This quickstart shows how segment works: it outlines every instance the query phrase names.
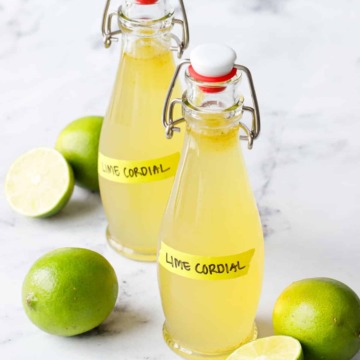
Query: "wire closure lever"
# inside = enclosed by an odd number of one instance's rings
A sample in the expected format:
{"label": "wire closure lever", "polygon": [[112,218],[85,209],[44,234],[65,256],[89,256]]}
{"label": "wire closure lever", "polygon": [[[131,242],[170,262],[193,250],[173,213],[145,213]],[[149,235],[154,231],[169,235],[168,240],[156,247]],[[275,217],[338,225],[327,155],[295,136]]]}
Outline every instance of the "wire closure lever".
{"label": "wire closure lever", "polygon": [[182,29],[182,40],[179,39],[175,34],[171,34],[172,38],[176,41],[177,46],[172,46],[170,50],[178,52],[177,53],[177,57],[180,59],[185,49],[188,47],[189,43],[189,39],[190,39],[188,22],[185,7],[183,1],[184,0],[179,0],[179,2],[181,9],[183,20],[179,19],[173,18],[172,22],[174,25],[177,24],[181,25]]}
{"label": "wire closure lever", "polygon": [[174,99],[170,102],[171,97],[178,75],[182,67],[187,64],[191,64],[189,59],[185,59],[177,65],[167,93],[164,105],[162,117],[163,125],[165,128],[166,139],[172,139],[174,131],[176,132],[180,132],[180,128],[176,126],[180,123],[185,121],[184,117],[173,120],[174,106],[177,104],[181,104],[182,100],[179,98]]}
{"label": "wire closure lever", "polygon": [[[252,98],[253,107],[244,105],[242,108],[243,111],[250,112],[252,117],[252,123],[251,130],[240,120],[239,125],[246,135],[240,135],[240,140],[248,140],[248,149],[252,149],[254,140],[259,136],[261,126],[259,108],[256,94],[250,70],[244,66],[235,64],[234,67],[246,74],[248,81]],[[180,62],[176,68],[167,93],[162,115],[163,125],[165,129],[166,138],[171,139],[173,136],[174,132],[180,132],[180,128],[176,126],[186,120],[182,117],[174,120],[174,108],[176,104],[181,104],[182,100],[178,98],[171,100],[171,96],[179,73],[181,69],[184,65],[190,64],[190,59],[186,59]]]}
{"label": "wire closure lever", "polygon": [[118,39],[117,35],[121,34],[121,30],[119,29],[115,31],[112,30],[112,18],[115,16],[119,17],[119,12],[113,12],[109,14],[108,15],[111,0],[106,0],[106,3],[105,8],[103,13],[102,26],[102,30],[103,40],[105,47],[105,48],[109,48],[111,45],[113,40],[114,41],[118,41]]}
{"label": "wire closure lever", "polygon": [[[112,21],[113,17],[119,18],[120,12],[120,8],[115,12],[109,13],[109,9],[111,0],[106,0],[106,4],[104,9],[102,23],[102,32],[104,44],[106,48],[110,47],[113,41],[118,41],[118,37],[121,33],[121,29],[113,30],[112,27]],[[180,38],[174,34],[171,34],[172,39],[175,41],[176,45],[171,47],[171,51],[176,51],[179,59],[185,50],[188,46],[189,42],[189,29],[186,12],[183,0],[179,0],[181,10],[182,14],[183,20],[175,18],[172,19],[172,25],[178,24],[182,26],[182,40],[178,39]]]}
{"label": "wire closure lever", "polygon": [[251,112],[252,118],[252,125],[251,130],[242,122],[239,123],[241,128],[245,131],[246,135],[240,135],[240,140],[248,140],[248,149],[250,150],[252,149],[254,140],[259,136],[261,127],[260,115],[258,103],[255,89],[251,73],[249,69],[243,65],[239,65],[235,64],[234,67],[239,70],[246,74],[248,81],[253,104],[253,107],[243,105],[243,111]]}

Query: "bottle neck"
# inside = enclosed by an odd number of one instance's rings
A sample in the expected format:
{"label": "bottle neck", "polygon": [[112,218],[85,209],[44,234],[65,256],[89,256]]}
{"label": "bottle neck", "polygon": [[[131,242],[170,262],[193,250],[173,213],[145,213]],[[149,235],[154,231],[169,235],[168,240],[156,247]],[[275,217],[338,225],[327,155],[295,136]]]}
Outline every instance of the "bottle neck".
{"label": "bottle neck", "polygon": [[[187,130],[190,132],[209,137],[218,137],[221,142],[221,139],[226,139],[230,136],[234,136],[239,137],[240,121],[243,111],[243,101],[242,97],[236,98],[226,95],[223,98],[234,99],[227,104],[221,100],[221,97],[217,96],[213,98],[211,95],[198,92],[197,96],[198,106],[195,106],[186,90],[183,95],[182,104],[182,113],[187,125]],[[225,106],[230,105],[229,108]]]}
{"label": "bottle neck", "polygon": [[185,99],[190,105],[199,111],[210,112],[218,112],[227,111],[232,108],[243,104],[243,98],[240,92],[241,75],[236,73],[233,77],[226,81],[208,82],[194,79],[190,74],[188,69],[185,73],[186,88]]}
{"label": "bottle neck", "polygon": [[172,20],[174,15],[173,11],[168,11],[162,18],[153,18],[149,16],[144,18],[143,9],[144,7],[146,9],[153,6],[138,6],[134,5],[136,9],[128,8],[120,7],[119,12],[119,26],[122,32],[122,53],[126,53],[134,57],[146,58],[156,56],[160,54],[171,50],[171,41],[172,37],[171,32],[173,25]]}
{"label": "bottle neck", "polygon": [[186,121],[188,130],[194,132],[208,136],[229,136],[227,134],[237,132],[239,128],[239,122],[242,115],[244,99],[239,90],[239,84],[241,79],[241,75],[236,75],[229,80],[222,82],[215,82],[207,83],[202,81],[194,80],[187,71],[185,74],[186,84],[187,86],[182,99],[182,104],[183,116]]}

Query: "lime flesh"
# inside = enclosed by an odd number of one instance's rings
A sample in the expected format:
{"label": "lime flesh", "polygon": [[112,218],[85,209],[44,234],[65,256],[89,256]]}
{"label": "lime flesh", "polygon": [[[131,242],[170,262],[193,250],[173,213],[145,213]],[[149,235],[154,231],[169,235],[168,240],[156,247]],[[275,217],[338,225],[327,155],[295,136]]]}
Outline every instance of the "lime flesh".
{"label": "lime flesh", "polygon": [[303,360],[302,348],[299,341],[291,337],[285,336],[269,336],[271,337],[261,338],[244,345],[232,353],[226,360]]}
{"label": "lime flesh", "polygon": [[63,155],[54,149],[46,148],[38,148],[30,151],[17,158],[8,171],[5,183],[5,193],[10,206],[16,211],[21,214],[32,217],[47,217],[55,214],[63,208],[70,198],[74,187],[74,179],[73,172]]}

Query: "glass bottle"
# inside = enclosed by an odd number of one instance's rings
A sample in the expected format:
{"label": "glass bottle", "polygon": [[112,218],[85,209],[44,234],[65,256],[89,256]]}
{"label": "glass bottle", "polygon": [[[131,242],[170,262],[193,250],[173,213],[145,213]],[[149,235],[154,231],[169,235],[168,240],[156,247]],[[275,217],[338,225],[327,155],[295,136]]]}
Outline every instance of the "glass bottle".
{"label": "glass bottle", "polygon": [[[247,140],[250,149],[260,130],[260,120],[256,96],[250,72],[246,67],[234,64],[237,55],[230,47],[218,44],[204,44],[194,49],[189,61],[185,61],[177,67],[164,107],[163,120],[168,138],[173,136],[174,127],[185,119],[186,131],[183,150],[171,194],[161,226],[158,256],[158,279],[165,320],[163,332],[167,344],[176,352],[185,358],[194,359],[200,358],[225,359],[228,354],[243,343],[256,338],[257,332],[254,322],[262,285],[264,256],[262,228],[255,200],[249,182],[240,145],[239,132],[242,128],[246,134],[240,137]],[[169,105],[172,89],[182,66],[190,63],[185,72],[187,88],[181,99],[176,99]],[[247,74],[253,101],[253,107],[246,106],[240,91],[240,81]],[[251,112],[253,122],[251,131],[242,121],[243,112]],[[183,118],[173,120],[174,107],[180,102],[182,106]]]}
{"label": "glass bottle", "polygon": [[[161,116],[164,98],[175,67],[172,51],[177,50],[179,58],[188,43],[188,29],[183,1],[179,0],[185,21],[174,18],[174,11],[165,0],[124,0],[118,11],[108,15],[110,0],[108,0],[105,9],[103,21],[104,46],[109,47],[117,34],[122,33],[122,45],[121,58],[111,99],[103,124],[100,137],[98,170],[101,197],[108,223],[106,234],[109,244],[117,251],[130,258],[145,261],[155,261],[156,255],[158,233],[161,220],[171,188],[180,155],[181,139],[170,145],[162,135],[161,125],[158,120]],[[181,24],[183,28],[183,42],[171,32],[175,24]],[[113,17],[117,18],[120,30],[112,31],[111,26]]]}

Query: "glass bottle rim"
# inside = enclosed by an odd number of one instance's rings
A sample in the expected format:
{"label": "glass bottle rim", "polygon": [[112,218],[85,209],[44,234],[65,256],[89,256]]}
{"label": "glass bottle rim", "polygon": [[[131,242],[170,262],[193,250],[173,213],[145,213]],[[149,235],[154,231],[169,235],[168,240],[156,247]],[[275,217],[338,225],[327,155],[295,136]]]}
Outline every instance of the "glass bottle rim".
{"label": "glass bottle rim", "polygon": [[118,9],[118,21],[120,26],[131,29],[134,28],[144,28],[159,29],[157,30],[163,29],[167,29],[173,26],[172,21],[174,14],[174,9],[170,9],[168,13],[161,17],[156,19],[141,18],[137,19],[133,19],[126,16],[122,10],[122,5]]}

